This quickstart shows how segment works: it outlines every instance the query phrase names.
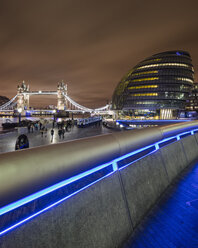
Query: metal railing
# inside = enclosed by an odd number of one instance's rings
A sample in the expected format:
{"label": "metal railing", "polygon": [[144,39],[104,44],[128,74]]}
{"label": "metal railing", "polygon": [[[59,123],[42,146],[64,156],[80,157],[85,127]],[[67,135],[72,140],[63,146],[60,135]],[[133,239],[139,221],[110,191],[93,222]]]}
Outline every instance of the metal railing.
{"label": "metal railing", "polygon": [[[123,132],[120,132],[67,142],[24,150],[0,154],[0,218],[3,217],[11,211],[15,211],[20,208],[38,199],[51,195],[51,197],[47,197],[48,201],[46,206],[46,199],[44,199],[45,205],[41,205],[40,209],[26,217],[21,216],[17,221],[14,220],[6,226],[0,226],[0,235],[2,235],[14,227],[23,223],[73,195],[81,191],[96,182],[129,165],[147,155],[158,150],[165,145],[178,140],[185,135],[190,135],[198,131],[198,121],[188,122],[170,125]],[[53,193],[61,188],[62,192],[60,198],[53,199]],[[70,188],[67,188],[69,184]]]}

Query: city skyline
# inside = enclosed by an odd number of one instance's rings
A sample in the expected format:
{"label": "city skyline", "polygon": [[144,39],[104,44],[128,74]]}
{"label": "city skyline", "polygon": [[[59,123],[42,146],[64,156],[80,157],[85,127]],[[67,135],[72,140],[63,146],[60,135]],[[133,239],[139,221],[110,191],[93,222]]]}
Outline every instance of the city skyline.
{"label": "city skyline", "polygon": [[[196,47],[198,41],[196,13],[198,5],[194,0],[190,3],[178,1],[170,1],[162,2],[156,1],[141,3],[137,1],[102,1],[98,2],[88,1],[81,2],[59,1],[55,6],[54,1],[42,1],[38,3],[20,0],[16,2],[2,2],[0,20],[2,33],[0,37],[1,51],[0,83],[1,87],[0,95],[8,96],[10,98],[16,95],[17,85],[23,81],[30,84],[31,90],[56,90],[57,83],[62,80],[68,84],[69,95],[75,100],[86,107],[97,107],[105,105],[107,100],[111,100],[114,89],[124,75],[139,62],[153,54],[176,49],[189,51],[192,57],[192,61],[195,69],[195,81],[197,72],[198,54]],[[41,105],[56,104],[56,98],[46,98],[32,97],[31,102],[33,106]]]}

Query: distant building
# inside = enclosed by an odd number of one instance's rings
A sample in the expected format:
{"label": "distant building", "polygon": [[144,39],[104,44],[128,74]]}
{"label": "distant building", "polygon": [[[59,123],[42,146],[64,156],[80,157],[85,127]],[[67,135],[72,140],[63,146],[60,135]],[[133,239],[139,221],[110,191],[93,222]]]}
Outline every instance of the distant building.
{"label": "distant building", "polygon": [[9,98],[8,98],[4,96],[0,96],[0,106],[9,101]]}
{"label": "distant building", "polygon": [[122,114],[137,117],[169,119],[176,118],[181,110],[185,110],[186,102],[189,97],[194,80],[194,71],[191,58],[189,53],[184,51],[169,51],[153,55],[141,62],[125,75],[114,91],[112,102],[112,108]]}
{"label": "distant building", "polygon": [[188,101],[186,106],[186,110],[190,111],[194,111],[198,112],[198,84],[197,82],[193,84],[191,93],[190,93]]}

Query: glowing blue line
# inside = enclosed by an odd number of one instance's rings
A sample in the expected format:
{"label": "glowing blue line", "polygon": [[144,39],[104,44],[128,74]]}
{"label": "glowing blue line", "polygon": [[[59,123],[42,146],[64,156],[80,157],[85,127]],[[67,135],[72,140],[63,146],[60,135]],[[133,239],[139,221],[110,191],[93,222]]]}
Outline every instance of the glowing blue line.
{"label": "glowing blue line", "polygon": [[112,165],[113,167],[114,172],[118,170],[118,166],[116,161],[113,161]]}
{"label": "glowing blue line", "polygon": [[[0,208],[0,216],[23,205],[28,203],[53,191],[69,184],[75,181],[93,173],[110,165],[111,164],[113,164],[113,169],[114,171],[118,169],[117,166],[117,162],[124,159],[143,151],[155,145],[156,150],[159,149],[159,144],[171,139],[175,138],[175,136],[168,138],[161,140],[161,141],[151,145],[147,146],[124,155],[118,158],[113,161],[97,167],[90,170],[82,173],[58,183],[42,190],[26,197],[22,199],[10,204]],[[147,154],[122,167],[123,168],[146,156],[150,154],[151,152]],[[179,136],[190,132],[185,132],[176,136],[178,141],[180,138]]]}
{"label": "glowing blue line", "polygon": [[1,208],[0,209],[0,216],[23,205],[28,203],[36,199],[49,193],[53,191],[69,184],[84,177],[93,173],[108,166],[112,164],[112,162],[110,162],[102,165],[90,170],[77,175],[78,176],[75,176],[60,182],[56,184],[42,190],[32,194],[15,202],[12,203]]}
{"label": "glowing blue line", "polygon": [[118,167],[117,162],[145,150],[153,146],[155,146],[155,150],[154,150],[143,156],[133,161],[119,169],[120,171],[129,165],[134,163],[139,160],[158,150],[159,148],[159,144],[172,139],[177,138],[177,140],[180,140],[180,136],[181,136],[188,133],[194,134],[194,131],[197,131],[198,129],[194,129],[194,130],[186,132],[181,133],[178,135],[167,138],[157,142],[156,143],[142,148],[124,155],[112,161],[87,171],[65,180],[61,182],[47,188],[31,195],[20,200],[10,204],[0,209],[0,215],[2,215],[23,205],[36,199],[53,191],[69,184],[75,181],[93,173],[108,166],[112,165],[113,171],[95,181],[76,191],[68,196],[65,197],[45,208],[30,216],[19,222],[0,232],[0,236],[13,229],[17,227],[40,214],[57,205],[74,195],[75,195],[85,189],[99,181],[109,176],[118,170]]}
{"label": "glowing blue line", "polygon": [[161,140],[163,141],[158,142],[158,144],[160,144],[173,139],[177,137],[175,136],[171,137]]}
{"label": "glowing blue line", "polygon": [[149,155],[157,151],[155,150],[152,151],[145,155],[133,161],[128,163],[128,164],[125,165],[118,169],[121,170],[136,162],[143,158],[144,158]]}
{"label": "glowing blue line", "polygon": [[192,120],[117,120],[115,121],[122,122],[133,123],[140,122],[144,123],[149,122],[153,123],[158,122],[176,122],[174,123],[180,122],[178,123],[183,122],[187,122]]}
{"label": "glowing blue line", "polygon": [[136,154],[149,148],[155,145],[156,144],[152,144],[152,145],[147,146],[143,148],[139,149],[129,153],[119,157],[120,158],[115,159],[114,161],[118,162],[119,161],[131,156]]}
{"label": "glowing blue line", "polygon": [[112,172],[99,179],[93,182],[88,185],[87,185],[79,190],[73,193],[68,196],[67,196],[52,204],[45,208],[30,216],[15,224],[4,230],[0,232],[0,236],[1,236],[11,230],[21,225],[31,219],[32,219],[37,216],[53,207],[59,204],[69,198],[73,196],[82,191],[88,187],[92,185],[109,176],[115,172]]}
{"label": "glowing blue line", "polygon": [[[187,132],[182,133],[178,135],[180,138],[181,140],[181,136],[186,135],[184,134],[189,134],[189,132],[191,136],[192,135],[191,131],[187,131]],[[193,129],[192,131],[194,131]]]}

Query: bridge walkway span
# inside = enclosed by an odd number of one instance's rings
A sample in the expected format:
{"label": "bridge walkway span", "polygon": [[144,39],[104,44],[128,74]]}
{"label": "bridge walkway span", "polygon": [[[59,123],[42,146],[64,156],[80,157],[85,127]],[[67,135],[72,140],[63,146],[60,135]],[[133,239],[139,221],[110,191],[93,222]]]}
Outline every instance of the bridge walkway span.
{"label": "bridge walkway span", "polygon": [[198,162],[190,166],[181,173],[174,181],[169,187],[157,203],[136,229],[133,235],[123,248],[157,248],[178,248],[176,247],[185,248],[193,248],[198,247]]}

